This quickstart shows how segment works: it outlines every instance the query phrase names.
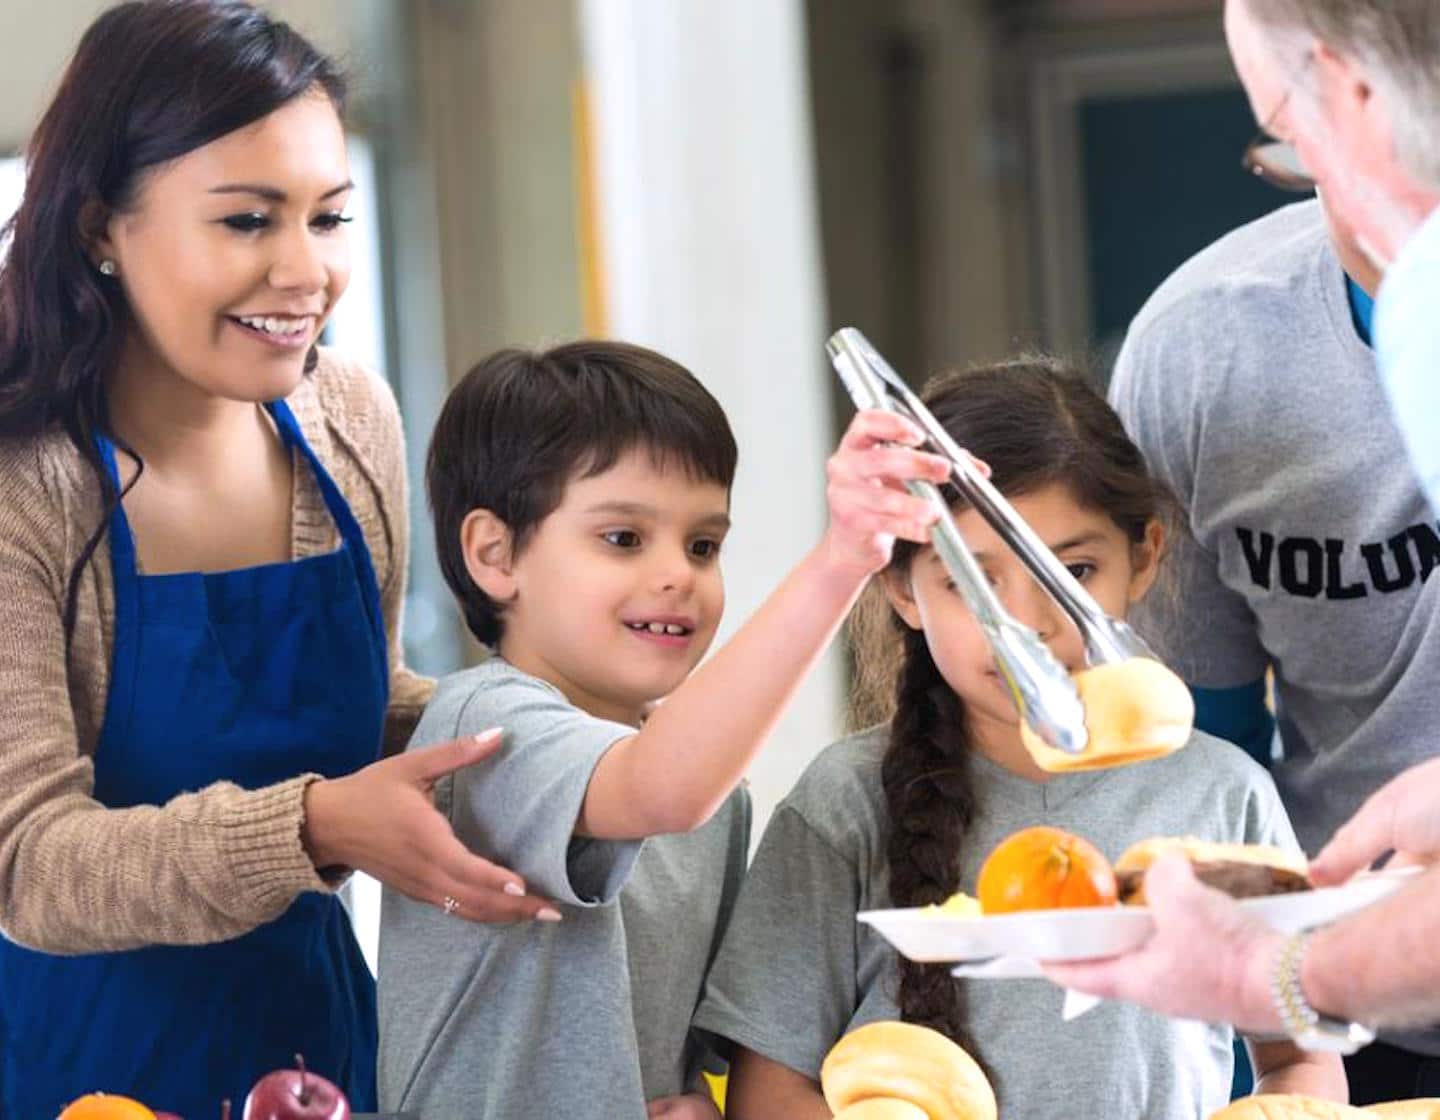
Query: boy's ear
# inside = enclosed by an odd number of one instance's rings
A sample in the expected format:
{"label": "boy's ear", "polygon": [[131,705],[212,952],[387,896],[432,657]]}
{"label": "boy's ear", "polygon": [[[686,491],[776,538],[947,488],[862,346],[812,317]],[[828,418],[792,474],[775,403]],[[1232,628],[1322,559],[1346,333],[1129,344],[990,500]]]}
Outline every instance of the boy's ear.
{"label": "boy's ear", "polygon": [[885,595],[891,606],[909,628],[913,630],[921,630],[922,624],[919,610],[913,594],[908,571],[894,568],[887,568],[880,573],[879,579]]}
{"label": "boy's ear", "polygon": [[1153,586],[1159,571],[1159,566],[1167,544],[1165,528],[1159,520],[1151,520],[1146,527],[1144,539],[1131,545],[1132,574],[1128,594],[1128,601],[1132,604],[1139,602]]}
{"label": "boy's ear", "polygon": [[460,538],[466,570],[479,589],[497,604],[507,603],[515,597],[517,588],[513,570],[513,536],[507,524],[492,511],[478,507],[468,513],[461,525]]}

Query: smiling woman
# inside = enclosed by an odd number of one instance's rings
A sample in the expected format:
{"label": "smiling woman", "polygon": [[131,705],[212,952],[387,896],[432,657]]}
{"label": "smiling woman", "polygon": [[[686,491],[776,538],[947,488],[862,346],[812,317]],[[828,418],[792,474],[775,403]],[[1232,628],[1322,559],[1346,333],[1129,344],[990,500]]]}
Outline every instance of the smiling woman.
{"label": "smiling woman", "polygon": [[337,66],[284,24],[237,0],[133,0],[107,9],[86,33],[28,147],[28,176],[0,270],[0,648],[0,958],[0,1116],[51,1116],[80,1094],[103,1088],[185,1115],[213,1115],[223,1095],[239,1100],[259,1072],[286,1065],[297,1050],[363,1108],[374,1107],[375,988],[334,891],[352,867],[463,920],[518,920],[544,908],[516,876],[466,851],[429,799],[435,779],[494,750],[495,737],[377,760],[404,744],[432,687],[404,667],[398,633],[409,537],[399,415],[382,381],[316,344],[350,278],[346,205],[353,190],[342,123],[345,84]]}
{"label": "smiling woman", "polygon": [[[273,439],[254,403],[290,397],[319,356],[313,349],[319,330],[348,284],[350,267],[341,209],[350,189],[343,133],[334,103],[315,89],[151,174],[131,205],[112,213],[92,244],[123,292],[135,328],[126,332],[106,399],[113,431],[150,469],[130,475],[126,514],[136,535],[141,568],[151,573],[246,567],[289,559],[290,449]],[[228,450],[223,478],[192,472],[194,458]]]}

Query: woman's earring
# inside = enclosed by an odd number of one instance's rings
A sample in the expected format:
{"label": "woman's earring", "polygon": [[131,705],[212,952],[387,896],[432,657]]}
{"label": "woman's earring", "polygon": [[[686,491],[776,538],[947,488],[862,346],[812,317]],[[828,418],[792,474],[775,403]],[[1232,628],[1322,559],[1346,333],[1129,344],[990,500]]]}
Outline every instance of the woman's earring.
{"label": "woman's earring", "polygon": [[117,271],[117,266],[114,260],[107,258],[100,261],[97,267],[99,272],[103,275],[109,277],[113,277]]}

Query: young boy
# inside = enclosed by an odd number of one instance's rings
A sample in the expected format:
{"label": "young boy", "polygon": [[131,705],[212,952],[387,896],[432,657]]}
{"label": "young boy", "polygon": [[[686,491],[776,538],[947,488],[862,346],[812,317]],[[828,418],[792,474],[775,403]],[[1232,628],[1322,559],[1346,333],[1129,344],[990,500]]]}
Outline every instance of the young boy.
{"label": "young boy", "polygon": [[511,866],[557,906],[534,924],[506,927],[472,925],[454,900],[385,895],[380,950],[381,1107],[435,1117],[716,1117],[699,1075],[702,1059],[689,1022],[742,873],[748,840],[749,805],[739,782],[796,686],[825,646],[871,573],[886,564],[894,537],[925,539],[934,513],[902,489],[904,478],[946,478],[945,460],[892,444],[919,444],[919,432],[888,413],[861,413],[829,463],[831,523],[822,540],[728,644],[691,676],[715,634],[724,601],[718,555],[727,530],[737,448],[720,406],[687,370],[653,352],[617,343],[581,342],[537,354],[504,350],[481,363],[456,386],[441,413],[429,452],[427,479],[442,568],[472,631],[496,656],[442,681],[412,740],[411,748],[502,726],[507,743],[492,759],[439,783],[435,799],[467,847]]}

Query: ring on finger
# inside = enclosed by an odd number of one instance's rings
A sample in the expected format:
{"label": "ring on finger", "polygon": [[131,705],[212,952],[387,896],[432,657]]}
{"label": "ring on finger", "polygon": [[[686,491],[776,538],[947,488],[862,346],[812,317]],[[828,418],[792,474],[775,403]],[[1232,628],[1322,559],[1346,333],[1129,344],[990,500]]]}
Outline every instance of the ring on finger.
{"label": "ring on finger", "polygon": [[447,894],[443,899],[440,907],[447,916],[454,915],[458,910],[460,905],[457,899]]}

